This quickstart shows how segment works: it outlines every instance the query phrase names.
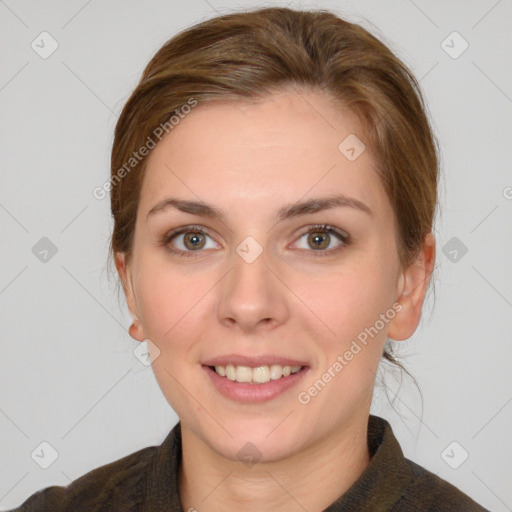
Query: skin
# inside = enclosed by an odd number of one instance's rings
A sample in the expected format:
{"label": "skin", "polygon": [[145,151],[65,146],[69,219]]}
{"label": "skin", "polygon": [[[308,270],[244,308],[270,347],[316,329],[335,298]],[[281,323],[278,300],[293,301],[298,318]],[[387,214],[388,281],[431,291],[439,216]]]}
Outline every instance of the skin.
{"label": "skin", "polygon": [[[374,168],[375,163],[368,149],[351,162],[337,148],[349,134],[355,134],[364,142],[365,136],[357,118],[317,91],[282,90],[259,102],[197,106],[149,155],[137,216],[132,258],[127,265],[124,253],[115,257],[133,319],[130,334],[136,340],[150,339],[153,344],[153,370],[164,395],[182,423],[183,459],[179,476],[180,496],[184,510],[228,510],[322,511],[353,484],[368,465],[367,426],[374,381],[386,338],[405,340],[416,331],[435,256],[435,239],[429,233],[415,263],[403,270],[399,264],[394,212]],[[201,367],[201,360],[229,353],[248,354],[276,354],[309,362],[309,373],[294,388],[263,404],[239,404],[218,393]],[[402,308],[306,406],[296,396],[314,383],[351,345],[353,339],[399,302]],[[348,207],[335,207],[279,222],[276,213],[283,205],[342,192],[367,204],[373,215]],[[148,210],[167,197],[204,201],[224,211],[225,221],[169,209],[148,218]],[[193,251],[180,234],[168,244],[193,254],[188,259],[171,253],[159,241],[172,229],[193,224],[209,229],[205,248]],[[345,246],[332,234],[322,256],[308,241],[307,227],[326,223],[351,235],[352,243]],[[252,236],[264,250],[254,262],[248,264],[235,250],[247,236]],[[238,459],[237,452],[249,441],[261,451],[261,459],[249,468]]]}

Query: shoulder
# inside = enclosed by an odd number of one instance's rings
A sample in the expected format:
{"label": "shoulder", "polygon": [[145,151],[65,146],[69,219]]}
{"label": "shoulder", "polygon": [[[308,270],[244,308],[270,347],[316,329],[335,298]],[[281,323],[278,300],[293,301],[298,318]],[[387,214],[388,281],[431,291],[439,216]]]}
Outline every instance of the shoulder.
{"label": "shoulder", "polygon": [[102,510],[139,510],[138,505],[142,504],[144,499],[145,483],[155,457],[158,447],[152,446],[140,450],[108,464],[104,465],[89,472],[64,487],[56,486],[48,487],[33,494],[22,505],[10,512],[33,512],[40,511],[51,512],[70,511],[79,512],[83,511],[92,512]]}
{"label": "shoulder", "polygon": [[[392,511],[413,510],[423,510],[426,512],[440,512],[448,510],[452,512],[489,512],[456,487],[418,464],[408,459],[404,459],[409,468],[412,477],[407,487],[407,491],[396,504]],[[421,502],[421,508],[418,507]]]}
{"label": "shoulder", "polygon": [[[371,460],[369,466],[348,494],[349,503],[365,504],[364,499],[359,496],[371,496],[375,503],[379,503],[379,510],[385,510],[391,512],[409,512],[413,510],[425,512],[489,512],[453,485],[413,461],[406,458],[389,422],[382,418],[371,415],[369,419],[368,430],[368,444],[371,456]],[[361,505],[358,509],[364,509]]]}

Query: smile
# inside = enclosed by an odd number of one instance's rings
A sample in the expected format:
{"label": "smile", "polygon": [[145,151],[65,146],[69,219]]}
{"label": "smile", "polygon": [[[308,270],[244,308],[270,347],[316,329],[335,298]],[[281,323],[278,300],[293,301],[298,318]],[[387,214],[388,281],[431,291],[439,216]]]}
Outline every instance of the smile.
{"label": "smile", "polygon": [[226,364],[228,365],[202,365],[201,367],[206,373],[215,390],[225,397],[236,402],[250,404],[256,404],[272,400],[298,384],[310,370],[309,366],[274,365],[263,365],[254,367]]}

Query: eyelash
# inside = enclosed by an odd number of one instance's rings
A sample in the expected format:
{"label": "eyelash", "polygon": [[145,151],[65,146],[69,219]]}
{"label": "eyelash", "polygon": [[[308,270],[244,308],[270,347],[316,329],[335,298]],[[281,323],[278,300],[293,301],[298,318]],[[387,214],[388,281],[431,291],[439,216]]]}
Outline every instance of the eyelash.
{"label": "eyelash", "polygon": [[[317,232],[325,233],[336,236],[341,242],[341,245],[334,249],[316,251],[312,250],[308,251],[315,257],[324,257],[332,254],[351,244],[352,240],[351,236],[343,232],[332,226],[325,224],[317,224],[309,227],[298,236],[299,239],[306,234]],[[173,238],[181,234],[188,233],[201,234],[209,236],[209,231],[201,226],[197,225],[189,225],[177,229],[165,234],[160,243],[170,252],[181,257],[194,257],[196,252],[202,251],[185,251],[173,248],[170,244]]]}

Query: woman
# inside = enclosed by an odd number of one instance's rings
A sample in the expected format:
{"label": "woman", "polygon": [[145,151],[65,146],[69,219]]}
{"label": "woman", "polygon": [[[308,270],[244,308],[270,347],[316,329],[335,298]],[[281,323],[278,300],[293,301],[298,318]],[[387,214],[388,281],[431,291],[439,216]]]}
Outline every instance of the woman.
{"label": "woman", "polygon": [[363,29],[328,12],[269,8],[219,17],[190,28],[170,40],[154,56],[118,119],[113,147],[110,189],[114,226],[111,249],[133,319],[129,335],[147,344],[157,382],[180,420],[160,447],[149,447],[86,474],[66,487],[50,487],[32,496],[17,510],[286,511],[341,511],[486,510],[450,484],[404,457],[388,422],[369,413],[375,377],[382,356],[395,364],[386,340],[406,340],[416,331],[434,266],[435,242],[432,231],[437,199],[438,165],[436,147],[415,78],[389,49]]}

